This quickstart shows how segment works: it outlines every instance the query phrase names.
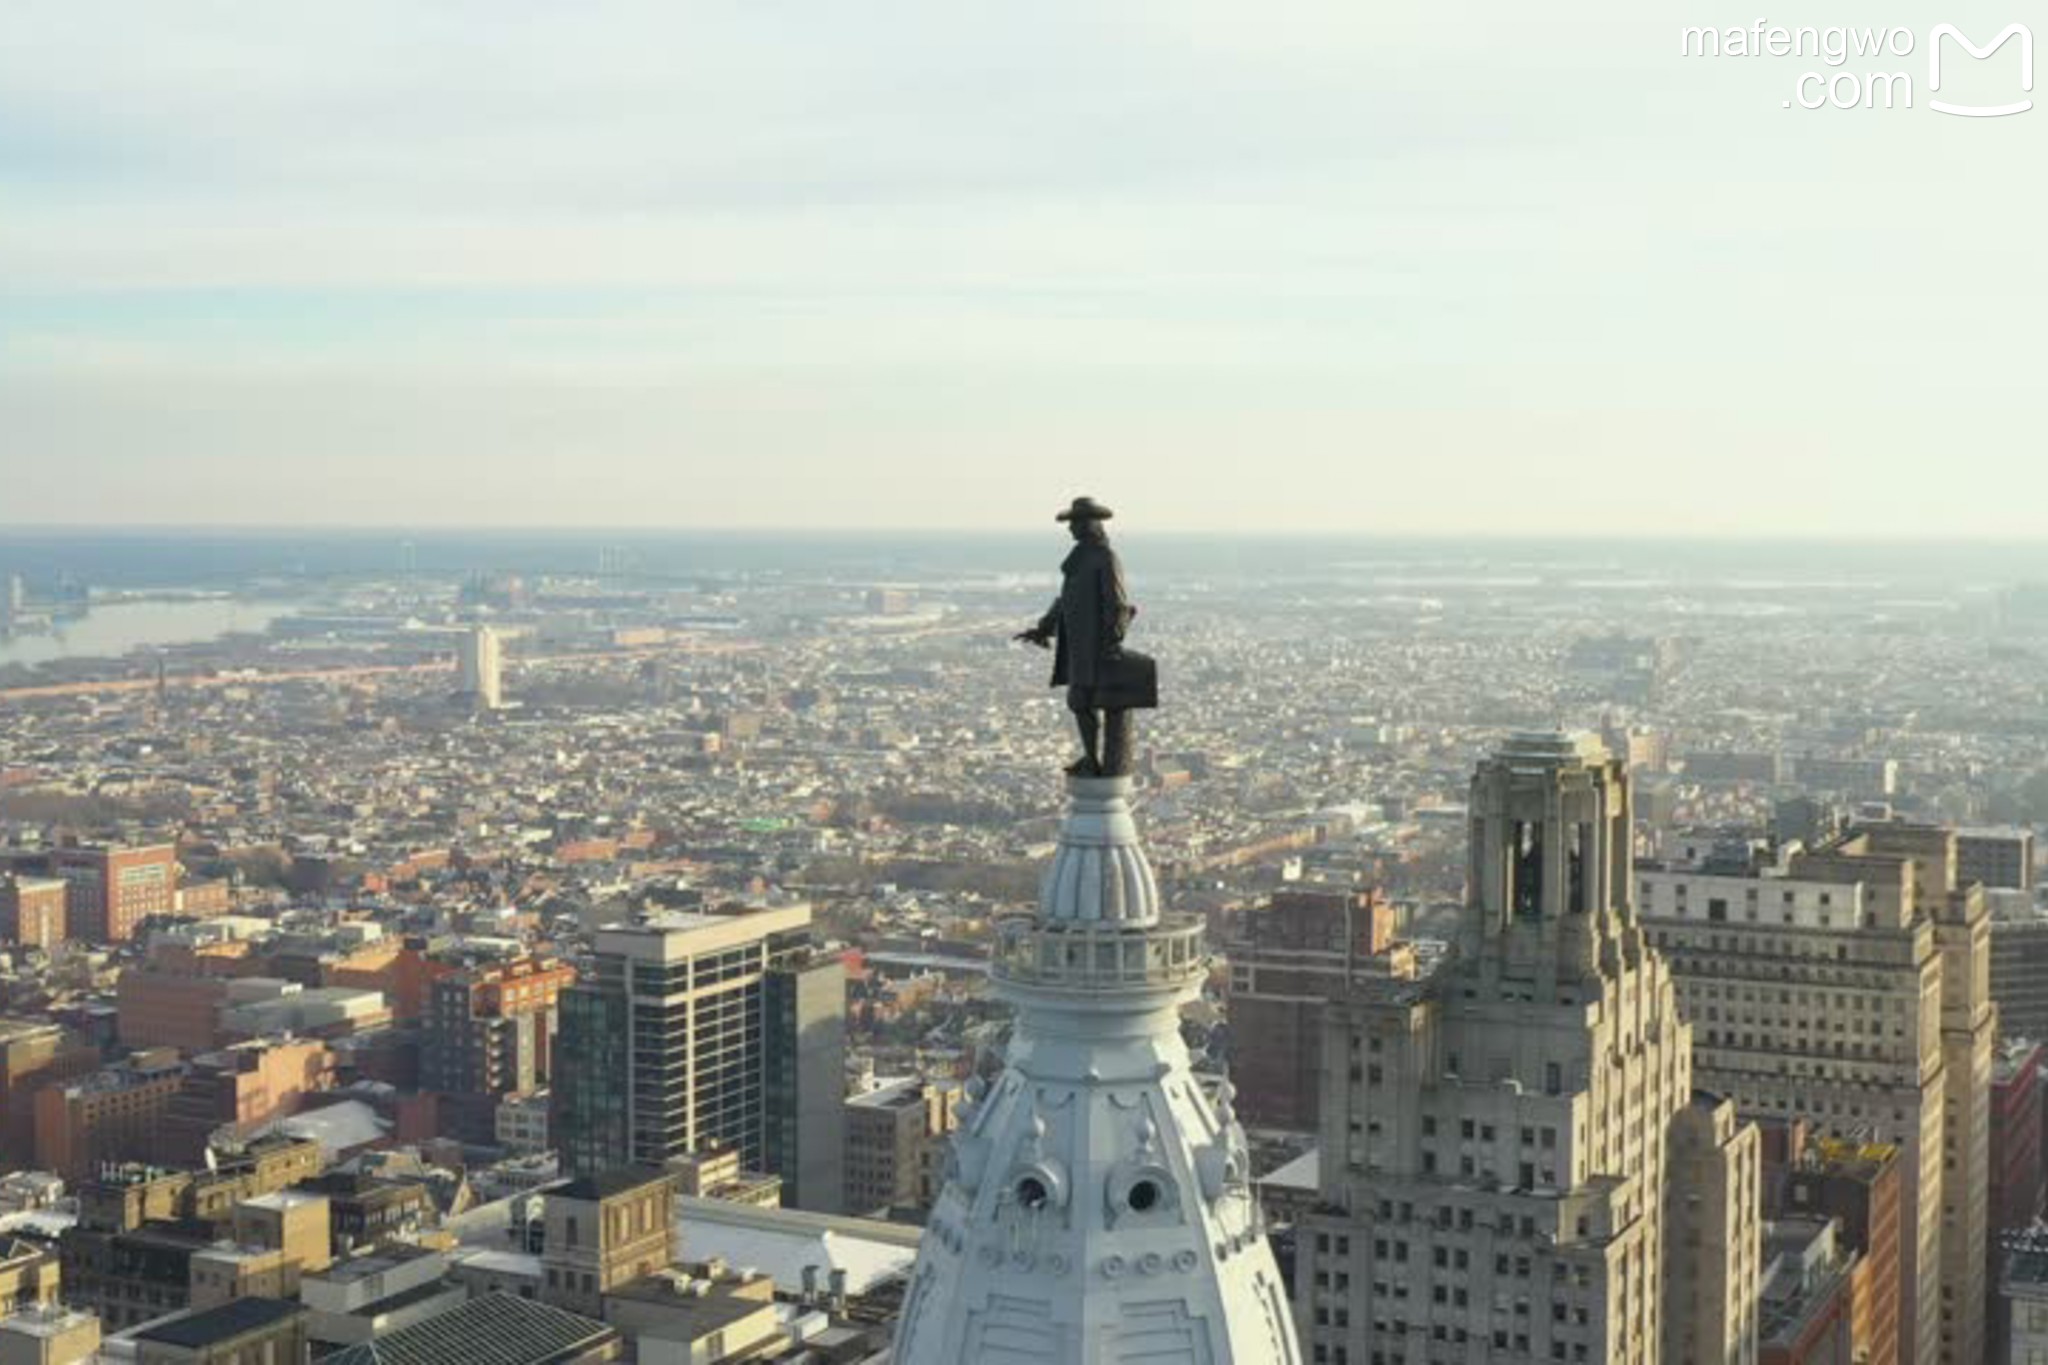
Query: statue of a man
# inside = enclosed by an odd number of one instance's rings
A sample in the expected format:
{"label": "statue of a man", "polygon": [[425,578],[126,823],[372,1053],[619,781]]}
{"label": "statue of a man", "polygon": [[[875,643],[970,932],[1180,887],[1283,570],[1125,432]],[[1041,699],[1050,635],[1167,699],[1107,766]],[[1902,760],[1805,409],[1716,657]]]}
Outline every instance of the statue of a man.
{"label": "statue of a man", "polygon": [[1156,706],[1156,670],[1150,657],[1124,650],[1122,639],[1137,610],[1128,602],[1120,563],[1108,541],[1104,524],[1114,513],[1085,495],[1057,514],[1057,520],[1069,523],[1076,544],[1062,563],[1062,592],[1036,626],[1013,637],[1044,648],[1057,643],[1051,686],[1067,686],[1069,707],[1076,717],[1084,752],[1066,771],[1077,776],[1117,776],[1129,773],[1134,739],[1129,710]]}

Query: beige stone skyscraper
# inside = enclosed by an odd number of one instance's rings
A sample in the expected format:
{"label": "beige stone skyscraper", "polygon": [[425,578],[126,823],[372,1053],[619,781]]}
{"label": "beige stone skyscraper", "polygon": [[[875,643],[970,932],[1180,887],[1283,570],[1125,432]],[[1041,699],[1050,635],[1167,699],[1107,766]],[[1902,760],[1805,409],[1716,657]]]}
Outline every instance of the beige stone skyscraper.
{"label": "beige stone skyscraper", "polygon": [[1927,1365],[1975,1365],[1982,1359],[1988,1184],[1989,1089],[1997,1020],[1989,988],[1990,928],[1980,888],[1962,881],[1954,831],[1892,823],[1861,826],[1811,852],[1794,846],[1772,853],[1737,845],[1687,865],[1638,867],[1638,902],[1653,942],[1670,962],[1694,1037],[1694,1074],[1700,1085],[1731,1098],[1745,1113],[1803,1119],[1822,1134],[1875,1138],[1902,1148],[1901,1357]]}
{"label": "beige stone skyscraper", "polygon": [[1758,1259],[1756,1134],[1721,1103],[1693,1095],[1689,1039],[1665,964],[1647,947],[1631,907],[1631,821],[1626,769],[1589,736],[1520,735],[1480,766],[1472,784],[1469,896],[1454,959],[1424,981],[1358,979],[1329,1007],[1323,1049],[1321,1206],[1299,1225],[1296,1315],[1310,1359],[1328,1365],[1421,1365],[1514,1362],[1745,1365],[1754,1360]]}

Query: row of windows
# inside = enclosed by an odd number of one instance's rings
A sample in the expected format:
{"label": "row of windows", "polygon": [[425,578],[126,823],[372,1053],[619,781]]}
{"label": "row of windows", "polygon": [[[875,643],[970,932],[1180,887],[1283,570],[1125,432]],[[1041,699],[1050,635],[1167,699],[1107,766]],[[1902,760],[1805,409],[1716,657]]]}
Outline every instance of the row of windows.
{"label": "row of windows", "polygon": [[[1525,1147],[1539,1145],[1547,1151],[1557,1146],[1557,1132],[1554,1127],[1544,1126],[1538,1128],[1525,1126],[1520,1129],[1520,1141]],[[1468,1118],[1460,1121],[1460,1138],[1465,1140],[1496,1141],[1496,1125],[1476,1122]],[[1438,1121],[1434,1115],[1425,1115],[1421,1121],[1422,1136],[1433,1137],[1438,1135]]]}
{"label": "row of windows", "polygon": [[[1350,1357],[1345,1343],[1316,1342],[1312,1347],[1311,1358],[1317,1365],[1349,1365]],[[1505,1352],[1511,1349],[1518,1355],[1528,1355],[1531,1349],[1529,1333],[1514,1333],[1502,1328],[1492,1333],[1494,1350]],[[1553,1361],[1583,1362],[1589,1359],[1589,1347],[1585,1342],[1569,1343],[1560,1340],[1551,1342],[1548,1354]],[[1433,1324],[1430,1331],[1431,1342],[1464,1346],[1470,1339],[1466,1328],[1445,1324]],[[1405,1358],[1404,1352],[1375,1349],[1370,1354],[1371,1365],[1400,1365]],[[1410,1326],[1405,1319],[1375,1320],[1375,1330],[1384,1333],[1390,1332],[1405,1337]],[[1462,1352],[1450,1359],[1463,1359]]]}

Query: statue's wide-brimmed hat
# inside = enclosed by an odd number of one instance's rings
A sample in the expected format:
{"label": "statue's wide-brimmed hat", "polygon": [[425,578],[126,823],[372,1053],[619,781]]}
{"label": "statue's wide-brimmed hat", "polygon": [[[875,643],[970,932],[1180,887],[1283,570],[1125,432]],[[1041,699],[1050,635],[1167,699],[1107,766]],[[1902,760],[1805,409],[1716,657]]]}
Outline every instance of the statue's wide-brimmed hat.
{"label": "statue's wide-brimmed hat", "polygon": [[1099,521],[1106,521],[1114,515],[1111,509],[1086,496],[1081,496],[1074,499],[1071,505],[1057,514],[1056,520],[1063,522],[1092,520]]}

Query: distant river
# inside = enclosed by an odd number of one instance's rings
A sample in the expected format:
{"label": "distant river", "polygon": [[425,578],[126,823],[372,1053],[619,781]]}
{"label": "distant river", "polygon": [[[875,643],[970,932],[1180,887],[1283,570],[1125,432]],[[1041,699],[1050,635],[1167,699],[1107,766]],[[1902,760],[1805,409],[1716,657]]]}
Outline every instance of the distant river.
{"label": "distant river", "polygon": [[138,648],[207,642],[230,632],[262,632],[275,620],[295,612],[299,604],[211,599],[192,601],[137,601],[94,606],[82,619],[60,622],[51,633],[17,635],[0,641],[0,664],[38,664],[67,658],[120,657]]}

